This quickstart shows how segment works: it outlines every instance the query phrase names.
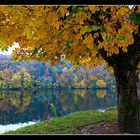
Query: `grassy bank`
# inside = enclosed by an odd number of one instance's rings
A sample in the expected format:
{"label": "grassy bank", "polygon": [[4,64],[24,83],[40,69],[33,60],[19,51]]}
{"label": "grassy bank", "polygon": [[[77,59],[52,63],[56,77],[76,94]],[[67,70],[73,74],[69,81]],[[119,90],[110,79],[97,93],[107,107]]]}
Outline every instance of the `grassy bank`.
{"label": "grassy bank", "polygon": [[105,112],[97,112],[92,110],[76,112],[77,113],[73,113],[64,117],[50,119],[50,120],[42,122],[29,126],[19,129],[15,131],[10,131],[4,134],[80,134],[80,128],[84,126],[90,125],[98,122],[105,121],[117,120],[117,113],[116,108],[111,108],[113,109],[109,109]]}

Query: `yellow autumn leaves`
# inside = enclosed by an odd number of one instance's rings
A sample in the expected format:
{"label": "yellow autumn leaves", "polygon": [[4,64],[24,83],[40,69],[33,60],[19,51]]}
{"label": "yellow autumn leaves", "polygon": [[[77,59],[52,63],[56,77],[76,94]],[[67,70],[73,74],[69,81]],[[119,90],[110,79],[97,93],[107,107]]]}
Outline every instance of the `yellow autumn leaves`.
{"label": "yellow autumn leaves", "polygon": [[138,29],[138,27],[137,26],[130,23],[125,23],[127,22],[123,21],[120,24],[120,26],[118,30],[115,29],[115,27],[113,27],[114,23],[108,23],[108,25],[106,25],[106,30],[108,31],[101,33],[103,39],[102,43],[101,41],[98,41],[98,47],[99,49],[104,48],[105,52],[106,50],[109,57],[110,56],[113,54],[119,54],[119,49],[120,47],[125,54],[127,51],[128,46],[134,43],[133,33],[136,33]]}
{"label": "yellow autumn leaves", "polygon": [[90,34],[86,37],[85,38],[83,41],[83,44],[84,42],[86,46],[91,49],[93,48],[93,40],[94,42],[92,35]]}
{"label": "yellow autumn leaves", "polygon": [[104,80],[97,80],[96,85],[98,86],[96,87],[105,88],[106,86],[106,84]]}
{"label": "yellow autumn leaves", "polygon": [[[114,54],[118,55],[121,48],[124,53],[127,53],[127,47],[134,43],[133,33],[137,34],[138,27],[130,22],[127,22],[124,17],[129,18],[131,12],[127,6],[70,6],[20,6],[12,8],[4,8],[0,9],[0,13],[6,13],[7,20],[1,20],[2,25],[0,28],[0,44],[5,48],[10,45],[15,41],[19,43],[22,48],[17,50],[12,54],[16,57],[19,57],[20,59],[33,60],[33,59],[37,60],[39,58],[46,62],[47,61],[51,61],[52,66],[61,59],[56,57],[56,51],[61,55],[66,55],[66,60],[70,61],[76,65],[80,64],[85,65],[91,68],[104,62],[98,52],[99,49],[103,48],[107,52],[108,56],[114,55]],[[36,48],[42,48],[34,56],[30,57],[31,52]],[[66,47],[66,42],[70,39],[74,39],[70,46]],[[6,17],[2,14],[1,18]],[[44,55],[41,54],[45,51]]]}
{"label": "yellow autumn leaves", "polygon": [[100,10],[99,6],[88,6],[89,10],[94,14],[95,12]]}
{"label": "yellow autumn leaves", "polygon": [[124,16],[129,16],[130,10],[129,12],[128,6],[123,6],[125,7],[119,7],[121,8],[117,11],[116,15],[119,16],[119,15]]}

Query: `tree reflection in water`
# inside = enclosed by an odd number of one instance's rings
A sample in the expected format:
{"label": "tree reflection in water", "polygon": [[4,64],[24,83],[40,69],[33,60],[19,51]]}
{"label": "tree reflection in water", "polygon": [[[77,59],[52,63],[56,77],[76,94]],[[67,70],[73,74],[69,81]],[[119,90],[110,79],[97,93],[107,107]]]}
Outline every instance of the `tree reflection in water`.
{"label": "tree reflection in water", "polygon": [[26,90],[18,91],[1,91],[0,94],[0,124],[6,124],[21,123],[31,121],[44,120],[48,119],[52,117],[58,117],[63,116],[70,113],[82,110],[97,109],[107,108],[116,105],[117,100],[115,91],[107,90],[109,91],[101,90],[93,90],[91,89],[87,90],[83,89],[77,90],[79,89],[75,90],[48,90],[30,91]]}

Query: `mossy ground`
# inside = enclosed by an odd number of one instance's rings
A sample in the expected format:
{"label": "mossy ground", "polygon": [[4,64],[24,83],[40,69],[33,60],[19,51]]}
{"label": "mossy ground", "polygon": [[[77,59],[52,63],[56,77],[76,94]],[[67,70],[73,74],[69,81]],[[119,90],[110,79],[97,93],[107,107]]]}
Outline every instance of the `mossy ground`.
{"label": "mossy ground", "polygon": [[10,131],[4,134],[80,134],[80,128],[85,126],[100,122],[107,121],[112,121],[117,120],[117,112],[116,108],[110,108],[112,109],[109,109],[105,112],[99,112],[91,110],[86,111],[82,111],[74,113],[72,113],[68,115],[63,117],[55,118],[48,120],[49,121],[40,122],[36,124],[19,129],[15,131]]}

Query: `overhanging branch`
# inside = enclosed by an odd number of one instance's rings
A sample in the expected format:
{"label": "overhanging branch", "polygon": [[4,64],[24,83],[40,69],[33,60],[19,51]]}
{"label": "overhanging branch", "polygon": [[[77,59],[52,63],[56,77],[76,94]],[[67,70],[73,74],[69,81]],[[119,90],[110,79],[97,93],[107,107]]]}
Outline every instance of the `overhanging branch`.
{"label": "overhanging branch", "polygon": [[103,58],[110,66],[114,66],[114,58],[113,57],[115,56],[107,56],[107,53],[103,48],[98,50],[99,53]]}

